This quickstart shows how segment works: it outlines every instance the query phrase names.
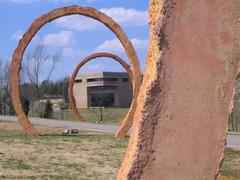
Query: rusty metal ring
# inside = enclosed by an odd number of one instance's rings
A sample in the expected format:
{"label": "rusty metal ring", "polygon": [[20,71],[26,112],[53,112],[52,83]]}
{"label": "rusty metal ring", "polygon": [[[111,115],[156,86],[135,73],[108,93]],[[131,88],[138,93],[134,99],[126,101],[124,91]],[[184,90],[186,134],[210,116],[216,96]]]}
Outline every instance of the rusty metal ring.
{"label": "rusty metal ring", "polygon": [[[121,64],[122,66],[127,72],[131,80],[131,81],[133,85],[133,79],[132,72],[130,68],[130,65],[128,64],[122,59],[116,55],[115,55],[111,53],[107,53],[103,52],[101,53],[96,53],[89,56],[88,56],[81,61],[80,62],[76,67],[73,72],[70,78],[68,88],[68,94],[69,102],[71,106],[73,111],[80,121],[85,121],[84,117],[81,115],[76,106],[75,99],[73,95],[73,88],[76,77],[80,69],[88,62],[94,59],[102,57],[106,57],[111,58]],[[130,112],[133,109],[129,109]],[[135,90],[136,89],[133,89],[133,93]]]}
{"label": "rusty metal ring", "polygon": [[[27,117],[23,111],[22,106],[20,101],[19,90],[19,74],[21,67],[22,58],[26,48],[34,36],[42,26],[58,18],[65,16],[77,14],[89,17],[101,22],[111,30],[117,37],[120,41],[123,46],[132,66],[132,70],[134,79],[134,85],[133,87],[137,89],[133,95],[133,101],[131,106],[133,106],[133,112],[129,113],[130,119],[133,119],[133,115],[135,111],[136,107],[136,99],[139,92],[140,87],[141,83],[141,74],[139,62],[137,55],[133,46],[131,42],[123,31],[121,27],[111,18],[105,14],[95,9],[87,7],[82,7],[74,5],[75,6],[70,6],[56,9],[48,13],[43,15],[34,21],[33,22],[27,32],[23,36],[19,42],[18,47],[16,48],[12,57],[12,61],[10,70],[11,86],[11,95],[14,107],[19,120],[23,127],[26,132],[31,135],[38,135],[37,131],[32,125]],[[124,125],[122,130],[124,131],[128,130],[132,123],[132,122],[125,121]]]}

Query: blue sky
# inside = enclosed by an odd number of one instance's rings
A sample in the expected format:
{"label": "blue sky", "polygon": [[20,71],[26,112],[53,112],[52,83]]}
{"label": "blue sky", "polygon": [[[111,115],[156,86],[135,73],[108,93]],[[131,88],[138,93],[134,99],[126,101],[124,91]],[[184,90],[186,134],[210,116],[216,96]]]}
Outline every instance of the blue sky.
{"label": "blue sky", "polygon": [[[32,21],[45,13],[57,8],[72,5],[90,6],[102,11],[110,16],[122,26],[125,32],[131,40],[136,48],[141,65],[143,71],[145,60],[149,37],[147,9],[148,4],[148,0],[62,0],[0,0],[0,17],[1,21],[0,36],[0,56],[4,57],[6,61],[10,61],[12,53],[16,47],[21,36],[26,32]],[[61,18],[45,25],[37,34],[35,38],[28,47],[26,51],[29,51],[41,39],[44,43],[49,54],[52,54],[57,51],[61,50],[63,55],[62,59],[53,75],[53,79],[58,79],[71,74],[77,63],[85,57],[95,52],[111,52],[117,54],[129,63],[128,59],[119,42],[111,31],[101,24],[89,18],[75,15]],[[119,64],[109,59],[102,61],[97,59],[85,65],[81,72],[98,71],[124,71]],[[43,80],[45,71],[43,71]]]}

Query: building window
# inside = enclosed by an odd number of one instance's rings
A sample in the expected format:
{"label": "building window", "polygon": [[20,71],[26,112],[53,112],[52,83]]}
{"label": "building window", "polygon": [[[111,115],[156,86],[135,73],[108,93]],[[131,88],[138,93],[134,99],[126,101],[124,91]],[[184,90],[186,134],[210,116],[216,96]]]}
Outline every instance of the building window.
{"label": "building window", "polygon": [[90,78],[86,80],[88,81],[86,82],[92,82],[101,81],[114,82],[115,82],[119,79],[115,78]]}
{"label": "building window", "polygon": [[123,83],[124,82],[128,82],[129,80],[129,78],[122,78]]}
{"label": "building window", "polygon": [[75,79],[75,83],[82,83],[82,79],[77,79],[76,81]]}
{"label": "building window", "polygon": [[90,94],[91,98],[91,106],[94,107],[110,107],[114,106],[114,93],[92,93]]}

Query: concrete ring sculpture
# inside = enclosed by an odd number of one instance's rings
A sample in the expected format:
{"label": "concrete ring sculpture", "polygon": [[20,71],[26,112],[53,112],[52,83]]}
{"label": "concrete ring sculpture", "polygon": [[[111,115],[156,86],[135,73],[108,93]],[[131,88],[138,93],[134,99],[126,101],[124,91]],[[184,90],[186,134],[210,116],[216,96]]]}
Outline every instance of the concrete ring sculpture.
{"label": "concrete ring sculpture", "polygon": [[[14,107],[19,120],[23,127],[26,132],[30,135],[38,135],[37,131],[32,125],[27,117],[24,112],[20,101],[19,90],[19,73],[21,69],[21,64],[23,55],[26,48],[34,36],[42,26],[58,18],[65,16],[72,15],[76,14],[86,16],[94,19],[102,23],[107,27],[115,34],[122,44],[129,59],[132,67],[133,75],[134,79],[133,86],[136,90],[133,96],[133,101],[131,106],[133,106],[131,113],[132,114],[128,113],[130,118],[133,119],[133,114],[136,108],[136,100],[139,90],[141,83],[141,76],[140,67],[137,55],[133,46],[131,42],[122,29],[114,20],[105,14],[97,10],[92,8],[73,5],[74,6],[70,6],[56,9],[48,13],[43,15],[37,19],[33,22],[28,30],[23,36],[19,42],[18,46],[15,50],[12,59],[10,71],[11,85],[11,94]],[[132,122],[126,121],[125,126],[122,127],[121,132],[125,131],[131,126]]]}
{"label": "concrete ring sculpture", "polygon": [[[85,120],[78,110],[76,106],[75,100],[73,94],[73,88],[75,80],[76,77],[80,69],[88,62],[94,59],[101,57],[106,57],[111,58],[121,64],[122,66],[127,72],[133,84],[133,77],[132,72],[129,65],[122,59],[116,55],[109,53],[96,53],[89,56],[88,56],[81,61],[76,67],[73,72],[73,73],[70,78],[68,88],[68,93],[69,101],[73,111],[80,121],[85,121]],[[129,109],[130,112],[133,109]],[[135,91],[135,89],[132,90]]]}

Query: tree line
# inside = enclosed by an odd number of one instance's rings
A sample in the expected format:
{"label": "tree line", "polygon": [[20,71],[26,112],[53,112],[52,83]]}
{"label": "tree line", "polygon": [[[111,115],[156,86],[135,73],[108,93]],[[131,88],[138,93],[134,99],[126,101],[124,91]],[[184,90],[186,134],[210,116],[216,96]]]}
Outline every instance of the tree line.
{"label": "tree line", "polygon": [[[68,77],[58,80],[52,81],[51,77],[62,57],[62,52],[58,51],[51,55],[46,49],[44,43],[40,41],[37,45],[30,49],[26,52],[23,60],[22,67],[20,75],[20,93],[22,104],[26,101],[28,101],[30,105],[32,110],[36,109],[38,112],[41,108],[39,103],[35,104],[41,99],[56,96],[62,96],[66,102],[68,101],[67,97]],[[9,73],[10,63],[2,57],[0,55],[0,114],[7,115],[13,115],[15,114],[10,95],[10,77]],[[231,114],[229,118],[229,129],[237,132],[240,128],[240,78],[238,78],[236,84],[233,112]],[[50,106],[49,102],[47,106]],[[99,107],[103,107],[100,104]],[[102,122],[102,117],[100,119]]]}
{"label": "tree line", "polygon": [[[31,49],[28,50],[25,54],[27,54],[23,57],[22,68],[20,74],[20,96],[22,104],[24,105],[24,101],[28,101],[32,106],[41,99],[54,96],[63,96],[67,101],[67,95],[68,77],[63,78],[59,80],[54,80],[56,81],[51,80],[52,75],[62,58],[62,54],[61,50],[51,54],[46,50],[44,43],[41,41]],[[7,60],[0,56],[0,114],[8,115],[7,114],[13,115],[14,113],[13,106],[11,101],[10,92],[10,79],[9,72],[10,64]],[[39,107],[34,107],[37,109]]]}

